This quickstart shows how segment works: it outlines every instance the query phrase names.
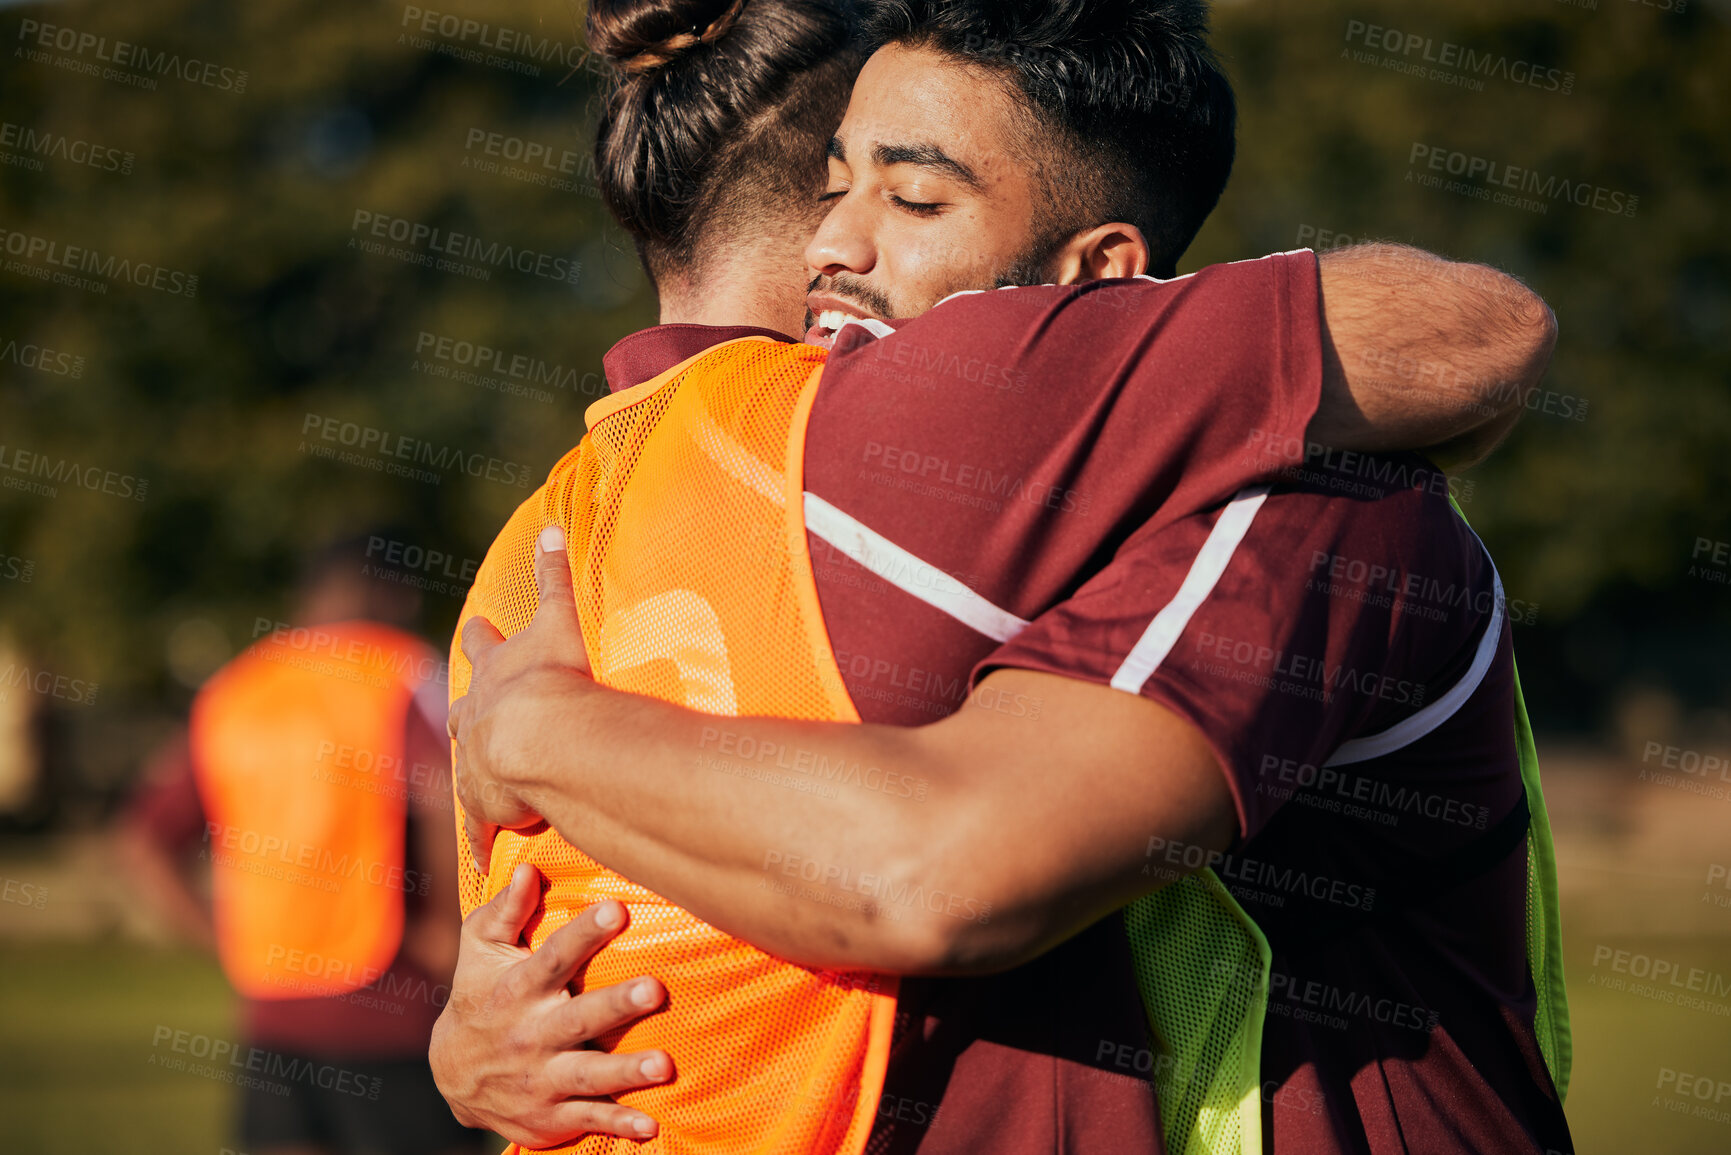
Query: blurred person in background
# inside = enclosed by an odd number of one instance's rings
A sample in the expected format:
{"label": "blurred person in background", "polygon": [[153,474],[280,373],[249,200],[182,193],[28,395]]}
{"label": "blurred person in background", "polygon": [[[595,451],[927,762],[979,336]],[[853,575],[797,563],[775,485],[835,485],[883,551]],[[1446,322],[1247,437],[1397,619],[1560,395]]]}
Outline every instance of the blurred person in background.
{"label": "blurred person in background", "polygon": [[[437,1091],[425,1057],[432,1027],[449,992],[459,933],[443,664],[431,648],[406,630],[419,609],[419,594],[372,571],[367,554],[375,535],[332,545],[308,565],[292,625],[259,619],[255,643],[209,679],[195,698],[188,726],[155,752],[120,828],[119,853],[135,886],[183,937],[215,951],[241,1000],[240,1142],[251,1155],[480,1152],[484,1133],[459,1126]],[[195,880],[195,863],[210,865],[209,901]]]}

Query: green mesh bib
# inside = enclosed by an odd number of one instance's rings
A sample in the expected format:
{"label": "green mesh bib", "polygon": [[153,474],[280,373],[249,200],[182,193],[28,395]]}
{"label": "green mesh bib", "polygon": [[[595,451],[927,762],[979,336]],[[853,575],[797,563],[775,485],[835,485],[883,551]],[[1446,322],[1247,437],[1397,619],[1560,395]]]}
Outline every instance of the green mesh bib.
{"label": "green mesh bib", "polygon": [[[1262,1146],[1260,1055],[1272,957],[1265,936],[1210,869],[1204,869],[1128,905],[1122,915],[1156,1053],[1153,1070],[1168,1155],[1261,1155]],[[1542,792],[1536,751],[1517,673],[1515,679],[1515,722],[1521,774],[1528,800],[1526,937],[1527,959],[1537,994],[1535,1033],[1561,1102],[1566,1098],[1572,1060],[1572,1045],[1563,973],[1554,848]]]}

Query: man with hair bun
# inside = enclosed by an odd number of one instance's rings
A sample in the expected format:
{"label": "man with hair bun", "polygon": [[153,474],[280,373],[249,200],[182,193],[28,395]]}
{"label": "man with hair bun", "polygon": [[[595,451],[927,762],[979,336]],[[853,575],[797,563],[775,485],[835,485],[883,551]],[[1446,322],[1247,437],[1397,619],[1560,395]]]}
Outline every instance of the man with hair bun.
{"label": "man with hair bun", "polygon": [[[1566,1150],[1567,1022],[1554,995],[1554,882],[1494,568],[1450,509],[1444,473],[1487,453],[1519,413],[1490,399],[1544,373],[1555,331],[1545,305],[1509,277],[1394,246],[1283,255],[1171,276],[1230,171],[1234,110],[1197,2],[887,0],[866,9],[873,53],[832,136],[853,65],[839,8],[753,0],[711,38],[732,5],[593,5],[591,42],[624,65],[596,146],[608,206],[633,233],[661,298],[663,324],[619,343],[586,438],[505,528],[472,593],[453,673],[459,785],[475,846],[464,960],[432,1057],[459,1116],[545,1146],[586,1131],[666,1137],[669,1150],[744,1150],[697,1134],[723,1113],[677,1095],[682,1081],[774,1100],[782,1080],[712,1060],[725,1029],[696,1027],[681,934],[716,934],[837,992],[897,1003],[887,1060],[875,1010],[837,1084],[775,1100],[788,1118],[832,1112],[839,1125],[791,1151],[1405,1150]],[[1435,621],[1408,598],[1358,598],[1332,580],[1336,560],[1358,558],[1485,593]],[[1487,388],[1473,397],[1377,379],[1387,357],[1448,363]],[[799,699],[774,673],[797,665],[811,676]],[[1546,930],[1528,958],[1525,898]],[[605,1031],[605,1056],[570,1052]],[[531,864],[552,887],[539,911]],[[827,356],[785,341],[799,327]]]}

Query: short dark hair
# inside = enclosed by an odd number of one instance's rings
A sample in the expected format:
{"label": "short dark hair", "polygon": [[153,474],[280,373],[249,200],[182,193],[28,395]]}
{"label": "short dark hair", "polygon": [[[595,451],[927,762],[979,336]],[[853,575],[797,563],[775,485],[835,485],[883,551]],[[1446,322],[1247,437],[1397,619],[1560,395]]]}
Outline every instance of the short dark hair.
{"label": "short dark hair", "polygon": [[818,195],[826,178],[825,148],[843,115],[862,59],[849,0],[590,0],[586,27],[590,48],[613,63],[616,71],[597,130],[595,157],[598,188],[609,211],[633,237],[652,279],[675,266],[693,267],[701,257],[700,240],[707,229],[774,226],[803,204],[819,216]]}
{"label": "short dark hair", "polygon": [[1155,275],[1168,277],[1224,191],[1235,153],[1236,108],[1231,86],[1208,42],[1208,8],[1205,0],[866,0],[863,32],[869,48],[891,44],[926,49],[1003,76],[1055,146],[1037,158],[1046,203],[1040,223],[1054,244],[1093,224],[1115,219],[1136,225],[1147,236]]}

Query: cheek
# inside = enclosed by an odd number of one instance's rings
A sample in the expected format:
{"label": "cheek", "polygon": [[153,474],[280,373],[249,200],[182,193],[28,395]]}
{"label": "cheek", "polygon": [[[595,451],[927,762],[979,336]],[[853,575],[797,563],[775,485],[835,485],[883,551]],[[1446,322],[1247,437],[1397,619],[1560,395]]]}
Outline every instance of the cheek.
{"label": "cheek", "polygon": [[956,218],[927,223],[903,244],[896,246],[893,277],[898,303],[917,307],[902,314],[924,311],[957,291],[993,288],[996,275],[1009,257],[1000,251],[1003,242],[988,228],[975,220]]}

